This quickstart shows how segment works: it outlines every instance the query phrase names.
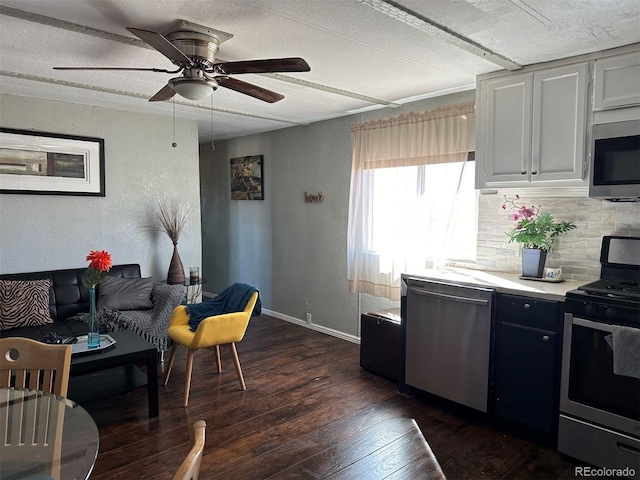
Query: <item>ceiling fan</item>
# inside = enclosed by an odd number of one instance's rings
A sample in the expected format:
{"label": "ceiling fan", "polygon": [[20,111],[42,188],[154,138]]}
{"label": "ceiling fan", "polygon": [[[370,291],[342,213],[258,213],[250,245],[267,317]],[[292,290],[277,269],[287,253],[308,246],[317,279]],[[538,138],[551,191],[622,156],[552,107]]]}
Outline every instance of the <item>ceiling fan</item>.
{"label": "ceiling fan", "polygon": [[221,43],[233,37],[231,34],[181,20],[177,25],[164,35],[153,31],[127,27],[127,30],[164,55],[179,68],[175,70],[152,68],[107,67],[52,67],[56,70],[116,70],[149,71],[173,74],[181,73],[178,77],[171,78],[165,86],[148,100],[152,102],[170,100],[176,93],[191,100],[201,100],[212,94],[219,86],[239,92],[269,103],[273,103],[283,99],[283,95],[253,84],[228,76],[236,74],[288,72],[303,72],[311,70],[306,61],[299,57],[223,62],[214,62]]}

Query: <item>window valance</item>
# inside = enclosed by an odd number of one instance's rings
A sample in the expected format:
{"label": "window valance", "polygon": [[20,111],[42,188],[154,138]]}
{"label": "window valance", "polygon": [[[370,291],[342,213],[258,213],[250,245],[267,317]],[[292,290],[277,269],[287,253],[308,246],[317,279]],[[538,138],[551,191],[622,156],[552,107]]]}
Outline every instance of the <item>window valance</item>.
{"label": "window valance", "polygon": [[405,113],[394,117],[351,124],[351,136],[354,159],[363,169],[382,168],[447,163],[464,160],[468,152],[475,150],[475,117],[474,102],[466,102],[461,104],[441,107],[426,111]]}

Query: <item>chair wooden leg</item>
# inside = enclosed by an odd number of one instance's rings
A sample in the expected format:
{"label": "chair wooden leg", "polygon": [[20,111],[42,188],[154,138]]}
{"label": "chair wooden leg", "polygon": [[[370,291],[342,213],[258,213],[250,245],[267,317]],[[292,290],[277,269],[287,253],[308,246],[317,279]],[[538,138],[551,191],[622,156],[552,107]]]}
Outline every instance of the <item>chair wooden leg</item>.
{"label": "chair wooden leg", "polygon": [[233,342],[229,344],[233,358],[235,367],[242,390],[246,390],[246,387],[241,368],[240,364],[235,345]]}
{"label": "chair wooden leg", "polygon": [[184,407],[188,406],[189,393],[192,373],[193,363],[193,357],[196,350],[194,349],[188,349],[187,366],[186,379],[184,399]]}
{"label": "chair wooden leg", "polygon": [[221,373],[222,369],[221,368],[221,360],[219,344],[215,346],[216,354],[216,359],[217,369],[218,373]]}
{"label": "chair wooden leg", "polygon": [[164,385],[167,385],[174,361],[176,351],[177,347],[178,344],[174,342],[171,349],[169,361],[165,375],[165,378]]}

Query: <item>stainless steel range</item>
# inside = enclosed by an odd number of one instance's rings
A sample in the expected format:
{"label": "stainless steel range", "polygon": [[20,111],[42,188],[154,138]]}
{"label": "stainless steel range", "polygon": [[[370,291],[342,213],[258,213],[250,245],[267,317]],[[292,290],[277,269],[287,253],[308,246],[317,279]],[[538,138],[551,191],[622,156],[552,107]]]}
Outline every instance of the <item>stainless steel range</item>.
{"label": "stainless steel range", "polygon": [[566,293],[558,447],[560,452],[598,467],[635,469],[634,475],[640,475],[640,237],[605,236],[602,241],[601,254],[601,279]]}

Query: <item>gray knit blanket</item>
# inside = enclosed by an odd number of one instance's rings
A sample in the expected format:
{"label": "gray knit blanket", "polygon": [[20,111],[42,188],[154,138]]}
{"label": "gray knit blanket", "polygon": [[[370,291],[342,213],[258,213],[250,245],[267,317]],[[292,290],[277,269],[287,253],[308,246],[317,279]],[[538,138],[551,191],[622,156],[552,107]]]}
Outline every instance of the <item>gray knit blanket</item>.
{"label": "gray knit blanket", "polygon": [[[159,353],[168,349],[171,343],[167,335],[169,321],[174,308],[183,301],[185,293],[183,285],[171,285],[158,283],[154,285],[151,298],[154,306],[148,310],[132,310],[122,311],[107,307],[98,311],[98,319],[100,326],[110,332],[122,330],[130,330],[136,332],[155,346]],[[89,313],[81,313],[72,318],[88,323]]]}

